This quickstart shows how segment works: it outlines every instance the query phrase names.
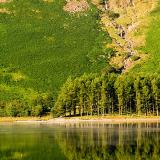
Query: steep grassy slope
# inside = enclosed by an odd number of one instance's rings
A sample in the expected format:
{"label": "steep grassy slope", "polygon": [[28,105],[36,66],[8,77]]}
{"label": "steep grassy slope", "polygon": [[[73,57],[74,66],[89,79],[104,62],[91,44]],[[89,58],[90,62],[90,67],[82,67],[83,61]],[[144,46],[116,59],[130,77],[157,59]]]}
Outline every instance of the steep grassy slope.
{"label": "steep grassy slope", "polygon": [[115,56],[113,56],[109,63],[117,68],[123,69],[123,71],[127,71],[134,66],[137,61],[141,59],[141,60],[145,57],[139,49],[140,48],[142,48],[145,44],[146,34],[150,21],[150,14],[155,8],[157,3],[155,0],[145,1],[133,0],[135,1],[123,0],[109,0],[108,3],[109,5],[108,14],[103,14],[105,15],[101,19],[109,34],[112,38],[113,40],[111,45],[110,45],[116,52]]}
{"label": "steep grassy slope", "polygon": [[92,5],[90,5],[90,9],[85,13],[80,13],[73,15],[63,11],[63,7],[66,1],[62,0],[48,1],[36,0],[14,0],[9,3],[1,3],[0,18],[0,69],[1,82],[0,85],[0,100],[5,99],[13,99],[19,97],[31,96],[37,94],[38,91],[43,92],[52,92],[55,96],[59,88],[67,78],[69,75],[75,76],[80,75],[85,72],[98,72],[106,65],[106,61],[99,56],[107,53],[109,51],[103,47],[103,46],[110,41],[107,34],[101,31],[98,21],[99,14],[97,9]]}
{"label": "steep grassy slope", "polygon": [[150,25],[148,29],[148,32],[146,36],[146,42],[145,47],[142,48],[142,52],[143,50],[146,54],[147,52],[145,60],[141,63],[136,65],[131,72],[137,73],[148,74],[156,73],[160,73],[160,66],[159,68],[160,62],[160,1],[157,2],[159,2],[158,5],[154,11],[150,14],[152,20],[151,21]]}

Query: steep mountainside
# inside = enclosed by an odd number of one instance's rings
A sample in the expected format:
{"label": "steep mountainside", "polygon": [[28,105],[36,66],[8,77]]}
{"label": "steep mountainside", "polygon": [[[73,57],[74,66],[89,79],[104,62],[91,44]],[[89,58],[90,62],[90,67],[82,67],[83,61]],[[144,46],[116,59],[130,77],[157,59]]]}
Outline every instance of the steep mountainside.
{"label": "steep mountainside", "polygon": [[74,115],[95,115],[102,116],[110,114],[117,114],[122,115],[126,114],[149,115],[155,115],[159,116],[160,108],[160,86],[159,65],[159,17],[159,1],[122,0],[116,1],[110,0],[106,1],[105,0],[100,3],[94,2],[101,11],[101,22],[103,25],[103,29],[108,31],[113,43],[106,45],[114,50],[114,54],[110,58],[109,63],[120,71],[118,75],[114,70],[104,74],[84,74],[83,76],[76,78],[69,78],[62,88],[55,105],[54,114],[58,116],[60,115],[65,116]]}
{"label": "steep mountainside", "polygon": [[146,42],[146,35],[151,24],[152,18],[150,14],[155,9],[157,5],[157,1],[153,0],[144,1],[136,0],[109,0],[104,5],[102,9],[105,8],[104,14],[102,16],[102,22],[112,38],[112,44],[109,46],[114,49],[116,52],[115,56],[111,59],[110,64],[111,64],[116,67],[121,68],[126,71],[127,70],[133,67],[138,61],[138,63],[140,62],[147,57],[146,55],[146,51],[142,50],[141,48],[145,46]]}
{"label": "steep mountainside", "polygon": [[4,105],[16,100],[14,103],[18,103],[17,101],[29,101],[37,99],[38,96],[45,97],[49,94],[56,96],[59,89],[69,76],[77,76],[82,75],[85,71],[86,73],[93,72],[98,72],[106,66],[106,60],[101,56],[105,56],[111,50],[104,47],[110,40],[109,36],[101,30],[98,17],[99,17],[99,12],[95,6],[88,2],[86,10],[78,12],[74,14],[67,12],[64,8],[67,2],[64,0],[25,0],[21,1],[17,0],[11,1],[0,1],[0,80],[0,102]]}
{"label": "steep mountainside", "polygon": [[[160,4],[159,0],[71,0],[67,1],[63,0],[0,0],[0,92],[0,116],[10,115],[11,116],[38,115],[49,112],[53,106],[59,92],[65,82],[70,87],[69,82],[72,81],[69,77],[78,77],[85,74],[74,83],[83,90],[80,95],[83,95],[88,86],[78,84],[88,82],[92,79],[101,86],[103,81],[100,75],[91,73],[96,73],[105,75],[112,72],[117,75],[111,76],[112,86],[116,78],[119,74],[123,75],[132,74],[139,74],[143,75],[154,72],[160,73],[159,64],[160,60],[159,51],[159,43],[160,39],[159,35],[159,25],[160,15],[159,8]],[[68,90],[77,88],[73,84]],[[67,99],[72,106],[72,99]],[[81,103],[85,103],[82,96]],[[62,103],[61,96],[58,100]],[[114,101],[112,106],[118,102]],[[102,98],[100,95],[98,98]]]}
{"label": "steep mountainside", "polygon": [[150,16],[151,19],[149,27],[147,28],[148,32],[146,34],[146,41],[145,46],[141,48],[142,52],[145,52],[147,56],[147,58],[141,63],[136,65],[130,72],[131,74],[134,73],[150,74],[157,73],[157,76],[160,72],[160,66],[159,68],[160,62],[160,26],[160,1],[158,1],[158,5],[157,6],[152,12]]}

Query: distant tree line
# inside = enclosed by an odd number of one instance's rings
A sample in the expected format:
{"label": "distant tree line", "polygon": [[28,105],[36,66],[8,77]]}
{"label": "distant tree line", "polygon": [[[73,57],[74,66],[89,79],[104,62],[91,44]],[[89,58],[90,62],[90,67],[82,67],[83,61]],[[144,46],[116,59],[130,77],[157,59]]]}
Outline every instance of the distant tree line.
{"label": "distant tree line", "polygon": [[135,114],[139,115],[143,114],[148,115],[159,115],[160,105],[160,77],[157,75],[131,75],[123,74],[119,76],[113,73],[105,75],[91,74],[84,74],[83,76],[73,79],[70,77],[66,82],[61,89],[54,107],[53,111],[54,115],[59,116],[91,115],[95,115],[118,114],[122,115],[125,114]]}
{"label": "distant tree line", "polygon": [[49,95],[47,95],[43,96],[39,95],[34,98],[29,100],[27,100],[18,98],[12,99],[14,100],[4,101],[0,101],[0,117],[6,117],[4,116],[14,117],[31,116],[42,116],[48,114],[53,106],[53,98]]}

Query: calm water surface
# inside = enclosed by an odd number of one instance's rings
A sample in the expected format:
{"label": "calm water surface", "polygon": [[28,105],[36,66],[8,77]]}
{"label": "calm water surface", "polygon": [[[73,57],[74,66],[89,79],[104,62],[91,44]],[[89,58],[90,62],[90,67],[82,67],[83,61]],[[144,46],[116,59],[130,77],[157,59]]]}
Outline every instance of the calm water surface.
{"label": "calm water surface", "polygon": [[59,124],[8,124],[0,124],[0,160],[83,160],[130,160],[134,159],[139,160],[160,160],[160,123],[156,123],[124,124],[117,124],[93,123],[82,123],[61,125]]}

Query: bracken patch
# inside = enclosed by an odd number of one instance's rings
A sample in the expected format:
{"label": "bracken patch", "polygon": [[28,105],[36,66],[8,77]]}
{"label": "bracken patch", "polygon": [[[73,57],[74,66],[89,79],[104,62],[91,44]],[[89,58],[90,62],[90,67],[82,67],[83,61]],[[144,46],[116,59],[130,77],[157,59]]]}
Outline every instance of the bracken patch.
{"label": "bracken patch", "polygon": [[9,2],[9,0],[0,0],[0,3],[5,3]]}
{"label": "bracken patch", "polygon": [[68,0],[66,4],[63,8],[64,10],[71,13],[82,12],[87,11],[89,7],[88,1],[87,3],[85,0],[78,0],[80,1],[76,0]]}

